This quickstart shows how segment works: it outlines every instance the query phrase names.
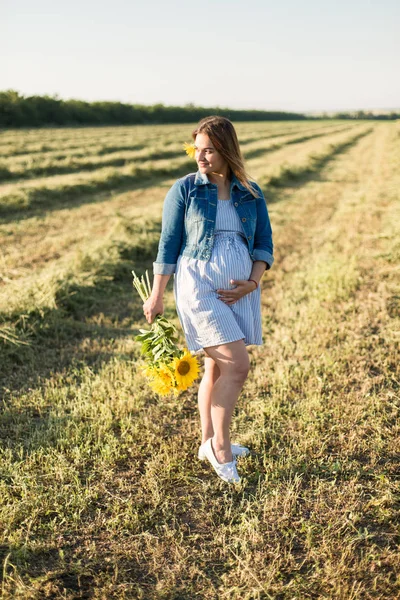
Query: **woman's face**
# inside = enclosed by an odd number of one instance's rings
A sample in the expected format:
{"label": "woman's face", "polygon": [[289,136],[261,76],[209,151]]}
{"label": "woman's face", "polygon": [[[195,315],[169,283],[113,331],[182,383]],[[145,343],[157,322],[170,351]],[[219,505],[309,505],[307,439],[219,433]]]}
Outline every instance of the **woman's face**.
{"label": "woman's face", "polygon": [[228,165],[228,163],[215,148],[208,135],[201,133],[197,134],[194,144],[196,149],[195,156],[200,172],[207,174],[214,172],[221,173],[225,172]]}

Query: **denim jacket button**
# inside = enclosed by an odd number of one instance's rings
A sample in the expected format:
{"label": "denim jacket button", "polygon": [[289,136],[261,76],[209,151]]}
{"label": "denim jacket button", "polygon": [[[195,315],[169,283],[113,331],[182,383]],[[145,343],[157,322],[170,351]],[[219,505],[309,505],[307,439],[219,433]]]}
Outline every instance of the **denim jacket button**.
{"label": "denim jacket button", "polygon": [[242,222],[246,222],[246,218],[242,218]]}
{"label": "denim jacket button", "polygon": [[237,207],[238,205],[237,201],[236,203],[235,201],[234,206]]}

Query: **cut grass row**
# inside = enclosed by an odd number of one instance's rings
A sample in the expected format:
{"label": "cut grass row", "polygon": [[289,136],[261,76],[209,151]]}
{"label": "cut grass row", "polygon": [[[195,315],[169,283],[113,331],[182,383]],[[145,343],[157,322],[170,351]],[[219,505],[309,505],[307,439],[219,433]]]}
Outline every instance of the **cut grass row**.
{"label": "cut grass row", "polygon": [[321,152],[310,155],[305,163],[298,165],[291,165],[285,164],[280,167],[277,173],[265,176],[261,178],[260,183],[263,186],[271,185],[275,187],[286,185],[290,182],[296,181],[305,177],[315,174],[320,171],[322,167],[335,157],[335,155],[344,151],[350,147],[363,137],[371,133],[374,128],[367,128],[352,136],[342,142],[331,144]]}
{"label": "cut grass row", "polygon": [[[44,157],[42,155],[22,159],[13,157],[0,163],[0,181],[4,181],[42,177],[59,174],[74,173],[82,171],[92,171],[106,166],[111,167],[117,167],[145,160],[170,159],[176,158],[182,155],[182,143],[159,141],[155,144],[138,144],[125,149],[116,151],[114,147],[100,153],[90,152],[87,148],[78,154],[60,155]],[[349,125],[342,125],[336,128],[319,128],[307,130],[307,135],[297,135],[287,134],[283,136],[275,134],[255,139],[251,137],[243,140],[241,144],[246,158],[248,159],[263,152],[265,144],[265,139],[276,138],[282,138],[272,144],[267,144],[268,150],[271,151],[290,143],[300,143],[307,140],[346,129],[350,129]]]}
{"label": "cut grass row", "polygon": [[[0,352],[2,367],[1,380],[7,379],[10,386],[17,363],[20,373],[31,369],[33,363],[42,360],[44,355],[36,354],[40,346],[44,353],[56,343],[74,344],[83,337],[97,333],[104,335],[107,328],[100,320],[85,325],[85,321],[98,312],[107,313],[118,312],[119,318],[132,322],[132,317],[139,318],[139,300],[133,293],[131,270],[136,262],[142,264],[147,263],[149,268],[156,252],[160,228],[157,210],[148,218],[142,219],[140,223],[134,223],[122,217],[114,219],[114,225],[103,238],[88,241],[63,261],[56,261],[38,276],[27,276],[23,285],[9,286],[6,294],[1,294],[0,331]],[[120,334],[117,326],[112,326],[110,335]],[[120,311],[121,293],[126,306]],[[54,360],[50,353],[45,356],[49,361]],[[10,298],[10,289],[14,292]]]}
{"label": "cut grass row", "polygon": [[114,140],[125,143],[131,143],[132,139],[143,142],[156,139],[161,134],[166,135],[179,134],[185,131],[186,127],[182,125],[147,125],[145,126],[82,127],[74,128],[42,128],[30,130],[13,130],[0,133],[0,156],[6,156],[22,154],[29,152],[49,152],[71,148],[80,148],[83,142],[89,145],[97,144],[104,145],[112,144]]}
{"label": "cut grass row", "polygon": [[[42,152],[33,152],[24,154],[16,153],[1,157],[1,164],[3,168],[8,168],[11,172],[15,167],[18,171],[22,171],[23,165],[37,166],[42,162],[50,164],[52,160],[62,160],[100,157],[111,153],[136,151],[162,144],[167,146],[173,144],[181,148],[192,128],[187,127],[182,130],[177,127],[172,135],[170,129],[159,126],[155,130],[150,128],[146,135],[143,131],[132,129],[129,136],[125,135],[121,137],[117,130],[103,138],[91,137],[86,141],[83,131],[83,140],[81,136],[81,131],[76,131],[72,147],[68,139],[60,139],[58,143],[53,150],[46,150]],[[278,128],[269,126],[262,128],[242,129],[239,123],[237,127],[241,143],[248,143],[257,139],[275,137],[282,135],[327,129],[337,126],[336,121],[327,125],[323,123],[316,126],[309,125],[305,130],[304,126]]]}
{"label": "cut grass row", "polygon": [[350,126],[347,124],[335,128],[331,127],[327,128],[312,130],[308,130],[306,136],[304,133],[293,135],[293,134],[282,136],[270,136],[276,139],[272,142],[268,141],[271,138],[246,145],[246,144],[243,145],[243,154],[246,161],[251,161],[256,158],[262,157],[267,153],[285,149],[285,147],[294,144],[300,144],[323,137],[345,132],[350,133],[352,130],[357,129],[357,126]]}
{"label": "cut grass row", "polygon": [[155,163],[143,163],[142,167],[133,166],[119,170],[108,168],[100,170],[89,178],[79,177],[69,183],[55,184],[51,186],[22,188],[12,193],[0,196],[0,217],[4,220],[12,220],[16,217],[25,218],[31,215],[33,211],[38,211],[46,212],[58,209],[66,205],[78,205],[83,202],[95,202],[97,193],[104,191],[113,191],[119,188],[142,185],[146,182],[150,185],[163,178],[179,177],[183,172],[189,172],[193,166],[193,161],[183,157],[181,160],[177,160],[172,163],[168,159]]}
{"label": "cut grass row", "polygon": [[[189,141],[191,132],[196,124],[186,124],[173,126],[163,125],[134,126],[123,128],[106,128],[52,129],[47,135],[44,129],[34,131],[37,141],[27,144],[26,132],[16,131],[11,138],[22,142],[10,141],[6,142],[0,133],[0,156],[3,161],[15,157],[27,158],[31,155],[44,158],[48,155],[63,153],[68,155],[81,154],[83,142],[88,155],[101,155],[113,151],[132,149],[132,145],[140,144],[146,146],[162,140],[169,144],[178,140]],[[240,141],[245,142],[253,136],[257,137],[271,137],[304,131],[308,131],[313,128],[334,127],[339,123],[349,124],[345,121],[319,121],[314,124],[312,121],[278,123],[274,122],[256,123],[239,123],[235,124]]]}
{"label": "cut grass row", "polygon": [[[171,163],[168,159],[148,163],[144,162],[140,168],[134,165],[117,169],[100,169],[93,173],[73,177],[65,176],[30,182],[30,186],[3,186],[3,192],[0,196],[0,218],[7,219],[13,218],[18,214],[20,218],[26,218],[32,210],[55,210],[66,204],[82,203],[84,196],[88,202],[96,194],[105,190],[114,190],[119,187],[131,185],[138,185],[144,181],[149,181],[153,178],[181,176],[193,169],[194,162],[184,157]],[[333,142],[326,150],[322,150],[322,154],[328,156],[335,151],[334,140],[338,139],[338,143],[352,143],[351,140],[356,140],[358,133],[340,132],[330,135]],[[294,159],[293,170],[297,167],[297,163],[301,161],[301,168],[305,168],[308,158],[300,160],[309,147],[312,154],[315,148],[325,147],[320,143],[315,146],[313,138],[302,144],[303,154],[293,150]],[[359,128],[363,131],[367,131],[365,127]],[[275,165],[271,170],[276,171]]]}
{"label": "cut grass row", "polygon": [[0,313],[9,303],[9,299],[19,297],[19,290],[29,289],[46,276],[45,272],[66,265],[76,264],[76,255],[83,252],[88,245],[99,240],[107,240],[111,230],[118,229],[121,218],[128,220],[133,224],[139,222],[144,216],[158,219],[161,212],[163,199],[167,191],[174,181],[166,179],[157,187],[154,180],[151,185],[140,186],[135,189],[111,195],[106,193],[96,196],[96,201],[75,206],[71,209],[65,208],[42,215],[0,225],[1,268],[0,273]]}
{"label": "cut grass row", "polygon": [[120,152],[111,152],[101,157],[97,156],[92,157],[88,157],[86,153],[82,153],[82,158],[70,157],[59,159],[53,159],[47,160],[39,159],[32,164],[23,162],[16,167],[0,167],[0,181],[27,179],[72,173],[78,173],[84,171],[95,171],[100,168],[109,167],[118,167],[137,164],[143,161],[166,159],[173,159],[182,156],[183,151],[182,146],[178,146],[174,144],[170,146],[161,146],[152,148],[141,145],[130,151]]}

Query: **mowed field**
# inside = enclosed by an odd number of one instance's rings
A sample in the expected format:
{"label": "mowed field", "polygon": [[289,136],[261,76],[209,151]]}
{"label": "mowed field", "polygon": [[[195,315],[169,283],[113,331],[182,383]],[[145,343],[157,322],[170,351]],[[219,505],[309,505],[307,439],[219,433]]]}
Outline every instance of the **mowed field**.
{"label": "mowed field", "polygon": [[[197,384],[177,398],[160,399],[150,391],[139,369],[141,358],[133,336],[145,325],[141,302],[133,288],[131,271],[152,273],[160,232],[163,199],[176,178],[197,169],[181,148],[195,125],[50,129],[0,132],[0,359],[1,381],[0,518],[3,598],[43,599],[111,598],[234,600],[328,598],[343,599],[394,599],[400,597],[400,438],[399,415],[400,127],[396,122],[348,121],[235,123],[249,174],[263,187],[274,233],[275,264],[262,278],[263,346],[250,348],[251,371],[237,405],[232,426],[233,440],[249,446],[252,455],[237,462],[243,482],[234,488],[219,480],[210,466],[197,460],[200,433],[197,406]],[[165,296],[165,315],[180,327],[174,307],[171,278]]]}

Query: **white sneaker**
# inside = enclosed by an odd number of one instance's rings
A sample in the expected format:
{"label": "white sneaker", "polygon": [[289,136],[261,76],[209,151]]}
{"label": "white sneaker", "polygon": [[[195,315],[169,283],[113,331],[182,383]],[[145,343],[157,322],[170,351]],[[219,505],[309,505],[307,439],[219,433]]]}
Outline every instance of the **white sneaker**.
{"label": "white sneaker", "polygon": [[236,468],[236,460],[226,463],[219,463],[216,458],[213,450],[211,442],[211,438],[209,438],[202,446],[205,456],[209,461],[213,467],[219,477],[228,483],[239,483],[241,480]]}
{"label": "white sneaker", "polygon": [[[248,448],[238,444],[233,444],[232,442],[231,447],[231,448],[233,456],[240,457],[244,457],[249,455],[250,454],[250,450]],[[206,456],[203,448],[204,444],[203,444],[199,447],[198,454],[198,459],[201,460],[205,460]]]}

